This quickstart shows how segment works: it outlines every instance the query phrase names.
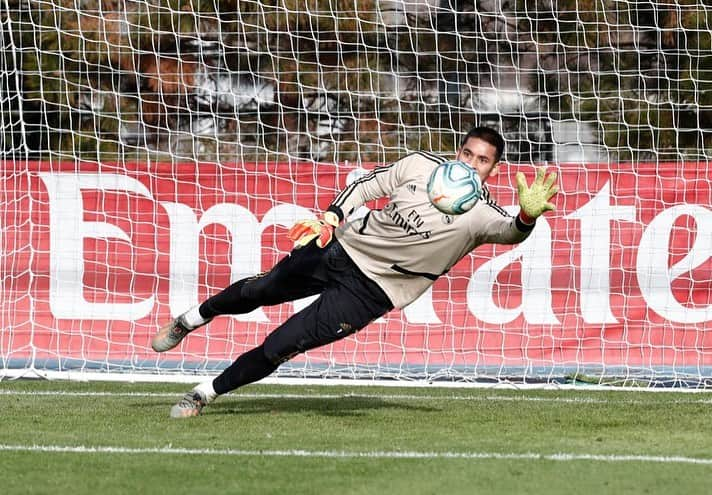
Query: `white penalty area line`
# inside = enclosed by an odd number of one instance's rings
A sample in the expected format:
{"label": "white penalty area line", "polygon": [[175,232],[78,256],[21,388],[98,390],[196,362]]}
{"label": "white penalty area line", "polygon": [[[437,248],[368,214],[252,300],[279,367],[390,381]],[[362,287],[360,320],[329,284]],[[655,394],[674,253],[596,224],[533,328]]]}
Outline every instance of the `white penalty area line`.
{"label": "white penalty area line", "polygon": [[111,446],[72,446],[50,445],[20,445],[0,444],[0,451],[15,452],[65,453],[82,454],[146,454],[263,457],[290,457],[313,458],[348,459],[436,459],[455,460],[459,459],[470,460],[535,460],[567,462],[573,461],[626,462],[712,465],[712,459],[674,456],[617,455],[558,453],[550,454],[532,453],[460,452],[379,451],[322,451],[300,450],[249,450],[227,449],[200,449],[165,447],[134,448]]}
{"label": "white penalty area line", "polygon": [[[645,400],[627,399],[622,396],[618,399],[605,399],[586,397],[535,397],[525,392],[521,395],[487,395],[483,396],[453,395],[382,394],[373,393],[369,394],[358,393],[330,394],[256,393],[232,393],[223,397],[228,400],[245,399],[306,400],[310,399],[325,400],[346,399],[426,401],[519,402],[566,403],[575,404],[712,404],[712,399],[700,398],[690,398],[651,402]],[[73,397],[142,398],[169,398],[173,399],[181,396],[180,392],[173,393],[163,392],[119,392],[97,391],[64,391],[60,390],[34,391],[15,390],[9,388],[0,390],[0,396]]]}

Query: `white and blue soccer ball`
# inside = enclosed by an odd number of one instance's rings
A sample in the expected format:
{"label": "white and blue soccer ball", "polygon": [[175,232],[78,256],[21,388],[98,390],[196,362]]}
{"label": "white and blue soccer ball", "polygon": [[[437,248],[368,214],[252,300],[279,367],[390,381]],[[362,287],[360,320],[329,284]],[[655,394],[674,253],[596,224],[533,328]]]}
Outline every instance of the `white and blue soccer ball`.
{"label": "white and blue soccer ball", "polygon": [[454,160],[439,164],[432,172],[427,185],[427,192],[431,203],[442,213],[453,215],[463,214],[473,208],[480,198],[482,193],[482,183],[475,169],[461,161]]}

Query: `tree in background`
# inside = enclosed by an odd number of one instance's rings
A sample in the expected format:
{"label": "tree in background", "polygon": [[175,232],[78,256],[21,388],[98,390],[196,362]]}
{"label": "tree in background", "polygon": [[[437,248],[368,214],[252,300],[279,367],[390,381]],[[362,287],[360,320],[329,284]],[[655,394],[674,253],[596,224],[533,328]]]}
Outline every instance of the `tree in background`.
{"label": "tree in background", "polygon": [[532,32],[532,48],[541,56],[540,91],[548,100],[548,105],[562,115],[590,123],[597,131],[600,141],[613,151],[618,160],[657,160],[704,159],[712,150],[711,130],[712,106],[712,9],[694,0],[681,0],[673,4],[653,1],[639,1],[631,4],[608,0],[559,0],[553,4],[550,0],[536,1],[518,1],[520,15],[519,32]]}
{"label": "tree in background", "polygon": [[[548,160],[551,121],[583,121],[611,153],[611,160],[705,158],[710,152],[712,9],[688,0],[674,4],[655,2],[622,3],[611,0],[494,0],[405,3],[299,0],[263,1],[83,0],[79,11],[75,0],[6,0],[3,16],[3,147],[6,154],[43,157],[49,153],[100,159],[128,158],[167,153],[178,159],[234,161],[297,158],[318,160],[387,161],[413,148],[449,152],[456,146],[456,135],[477,121],[499,125],[517,146],[512,156],[527,161]],[[518,96],[516,105],[505,108],[496,97],[505,92]],[[24,147],[16,135],[22,131]]]}

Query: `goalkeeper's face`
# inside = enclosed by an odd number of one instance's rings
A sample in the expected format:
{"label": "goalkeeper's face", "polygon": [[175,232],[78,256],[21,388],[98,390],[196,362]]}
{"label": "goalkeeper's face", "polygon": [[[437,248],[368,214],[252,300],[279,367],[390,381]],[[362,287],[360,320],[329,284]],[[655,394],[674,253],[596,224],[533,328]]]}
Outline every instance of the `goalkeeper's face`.
{"label": "goalkeeper's face", "polygon": [[498,172],[499,164],[496,147],[481,138],[470,137],[457,152],[456,159],[466,163],[476,170],[483,184],[489,177],[493,177]]}

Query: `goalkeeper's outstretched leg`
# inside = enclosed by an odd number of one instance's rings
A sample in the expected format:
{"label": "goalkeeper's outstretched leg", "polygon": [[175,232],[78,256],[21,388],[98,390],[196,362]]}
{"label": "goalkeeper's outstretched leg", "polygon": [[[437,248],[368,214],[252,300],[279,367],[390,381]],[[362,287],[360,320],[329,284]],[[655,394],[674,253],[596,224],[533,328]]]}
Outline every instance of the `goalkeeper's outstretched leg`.
{"label": "goalkeeper's outstretched leg", "polygon": [[323,261],[329,250],[318,247],[317,240],[312,240],[309,244],[293,251],[279,262],[268,272],[243,279],[236,282],[163,326],[152,339],[151,346],[155,352],[165,352],[174,348],[191,332],[207,324],[216,316],[227,314],[246,314],[262,306],[278,304],[303,298],[320,293],[324,286],[325,272]]}
{"label": "goalkeeper's outstretched leg", "polygon": [[180,418],[199,415],[204,407],[220,395],[227,393],[244,385],[258,381],[274,372],[281,364],[306,351],[329,344],[353,334],[375,319],[394,308],[387,295],[373,282],[365,277],[336,241],[326,249],[323,273],[327,282],[319,298],[302,310],[293,315],[270,334],[261,345],[239,356],[235,362],[214,379],[199,385],[185,395],[171,410],[171,417]]}

